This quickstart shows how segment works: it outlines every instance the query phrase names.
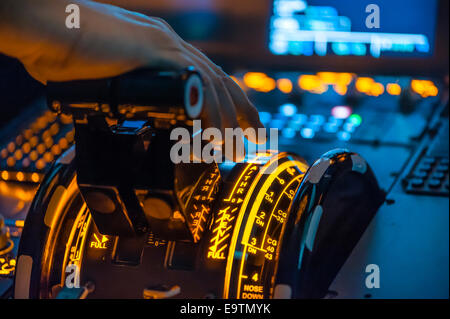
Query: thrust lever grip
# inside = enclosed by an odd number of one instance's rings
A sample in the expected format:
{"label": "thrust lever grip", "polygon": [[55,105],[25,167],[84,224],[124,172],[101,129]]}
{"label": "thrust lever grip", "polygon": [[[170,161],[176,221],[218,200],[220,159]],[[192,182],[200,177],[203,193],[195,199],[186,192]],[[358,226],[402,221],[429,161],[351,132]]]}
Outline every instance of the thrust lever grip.
{"label": "thrust lever grip", "polygon": [[203,106],[203,83],[200,75],[192,66],[180,71],[164,71],[146,68],[139,69],[114,77],[101,79],[79,80],[64,82],[47,82],[47,101],[49,108],[56,112],[70,114],[77,118],[84,118],[88,116],[103,116],[115,119],[126,119],[145,120],[151,118],[159,118],[180,121],[191,120],[199,117]]}

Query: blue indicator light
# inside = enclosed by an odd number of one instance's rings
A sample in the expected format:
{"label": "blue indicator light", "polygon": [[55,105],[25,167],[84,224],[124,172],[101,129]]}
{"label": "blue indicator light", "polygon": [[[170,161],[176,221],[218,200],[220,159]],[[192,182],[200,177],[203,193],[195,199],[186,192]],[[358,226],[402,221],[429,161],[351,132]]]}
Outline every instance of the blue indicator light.
{"label": "blue indicator light", "polygon": [[345,123],[343,127],[343,128],[346,132],[353,133],[355,131],[356,127],[351,123]]}
{"label": "blue indicator light", "polygon": [[288,103],[280,106],[279,109],[280,113],[287,117],[292,117],[297,112],[297,108],[294,104]]}
{"label": "blue indicator light", "polygon": [[333,52],[337,55],[348,55],[350,54],[350,50],[349,45],[345,43],[336,42],[332,44],[332,48]]}
{"label": "blue indicator light", "polygon": [[337,132],[339,127],[334,123],[326,123],[324,127],[324,131],[328,133],[335,133]]}
{"label": "blue indicator light", "polygon": [[311,115],[310,118],[310,122],[314,125],[322,125],[325,121],[325,117],[322,115]]}
{"label": "blue indicator light", "polygon": [[351,134],[347,132],[343,131],[341,131],[337,133],[337,138],[342,141],[349,141],[351,137]]}
{"label": "blue indicator light", "polygon": [[330,116],[328,119],[328,123],[331,124],[335,124],[333,125],[339,126],[343,123],[343,119],[340,119],[333,116]]}
{"label": "blue indicator light", "polygon": [[367,53],[366,45],[362,43],[353,43],[351,47],[351,51],[353,55],[360,56],[365,56]]}
{"label": "blue indicator light", "polygon": [[315,132],[312,128],[306,127],[307,128],[303,128],[300,133],[303,138],[307,139],[311,139],[315,136]]}
{"label": "blue indicator light", "polygon": [[307,122],[308,118],[308,116],[304,114],[295,114],[292,118],[292,122],[296,123],[300,125],[301,125]]}
{"label": "blue indicator light", "polygon": [[293,129],[288,127],[289,128],[285,128],[282,132],[282,136],[286,138],[291,139],[295,137],[296,133],[297,132]]}

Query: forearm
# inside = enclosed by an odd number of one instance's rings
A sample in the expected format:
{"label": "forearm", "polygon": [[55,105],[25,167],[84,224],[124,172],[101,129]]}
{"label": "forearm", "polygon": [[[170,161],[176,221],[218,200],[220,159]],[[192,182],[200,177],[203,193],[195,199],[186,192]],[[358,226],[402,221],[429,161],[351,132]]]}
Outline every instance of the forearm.
{"label": "forearm", "polygon": [[[137,25],[131,18],[127,20],[126,16],[129,12],[118,8],[89,1],[71,0],[1,0],[0,15],[0,52],[14,57],[20,60],[34,77],[43,82],[47,80],[61,80],[72,79],[75,73],[78,78],[91,77],[98,73],[100,77],[116,75],[141,65],[152,58],[152,53],[146,44],[146,29]],[[70,4],[77,4],[80,9],[80,28],[66,28],[66,19],[68,15],[65,7]],[[57,78],[53,79],[45,73],[48,68],[61,68]]]}

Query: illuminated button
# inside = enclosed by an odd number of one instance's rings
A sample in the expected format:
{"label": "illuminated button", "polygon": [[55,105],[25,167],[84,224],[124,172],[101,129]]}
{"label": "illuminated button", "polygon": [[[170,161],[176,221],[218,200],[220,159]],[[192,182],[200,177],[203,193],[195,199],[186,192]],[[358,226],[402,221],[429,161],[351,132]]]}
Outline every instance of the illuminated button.
{"label": "illuminated button", "polygon": [[53,146],[54,142],[52,138],[50,137],[44,140],[44,145],[45,143],[46,148],[51,148]]}
{"label": "illuminated button", "polygon": [[341,131],[337,133],[337,138],[342,141],[349,141],[351,138],[351,134],[349,132]]}
{"label": "illuminated button", "polygon": [[31,129],[28,129],[24,131],[24,136],[28,141],[33,135],[33,133]]}
{"label": "illuminated button", "polygon": [[63,150],[69,147],[69,144],[66,138],[61,138],[59,141],[59,145],[61,148]]}
{"label": "illuminated button", "polygon": [[20,150],[16,150],[14,154],[15,159],[17,160],[21,160],[23,157],[23,152]]}
{"label": "illuminated button", "polygon": [[61,147],[58,145],[53,145],[51,149],[51,152],[55,155],[60,155],[61,153]]}
{"label": "illuminated button", "polygon": [[46,167],[46,163],[42,158],[40,159],[36,162],[36,167],[38,170],[42,170]]}
{"label": "illuminated button", "polygon": [[371,78],[365,77],[359,77],[356,81],[356,85],[355,83],[356,89],[360,92],[365,93],[369,92],[374,82],[375,81]]}
{"label": "illuminated button", "polygon": [[294,121],[289,121],[287,125],[287,127],[292,129],[296,131],[299,131],[302,125],[301,124]]}
{"label": "illuminated button", "polygon": [[306,127],[300,131],[301,136],[306,139],[310,139],[314,138],[315,134],[315,132],[312,128]]}
{"label": "illuminated button", "polygon": [[42,135],[42,140],[45,140],[51,137],[51,134],[49,130],[47,130],[43,132]]}
{"label": "illuminated button", "polygon": [[39,129],[43,129],[47,126],[48,122],[48,119],[44,116],[42,116],[38,118],[35,123],[36,123],[36,128]]}
{"label": "illuminated button", "polygon": [[321,125],[316,123],[307,123],[307,125],[306,126],[313,129],[315,132],[319,132],[321,128]]}
{"label": "illuminated button", "polygon": [[356,114],[352,114],[347,120],[348,122],[353,124],[355,126],[360,126],[362,122],[362,119],[360,115]]}
{"label": "illuminated button", "polygon": [[293,88],[293,84],[292,83],[289,79],[283,78],[277,80],[277,86],[280,91],[286,94],[291,93]]}
{"label": "illuminated button", "polygon": [[290,103],[287,103],[280,106],[279,110],[281,114],[287,117],[292,117],[297,112],[297,108],[294,104]]}
{"label": "illuminated button", "polygon": [[348,106],[336,106],[332,108],[331,113],[335,118],[340,119],[347,119],[352,113],[352,108]]}
{"label": "illuminated button", "polygon": [[294,129],[287,127],[289,128],[285,128],[282,132],[282,136],[289,139],[294,138],[296,134],[296,131]]}
{"label": "illuminated button", "polygon": [[385,90],[383,84],[379,83],[374,83],[371,88],[369,94],[370,95],[374,96],[378,96],[383,94]]}
{"label": "illuminated button", "polygon": [[306,123],[308,119],[308,116],[305,114],[296,114],[292,117],[292,121],[300,125],[302,125]]}
{"label": "illuminated button", "polygon": [[66,134],[65,138],[66,136],[66,138],[69,143],[73,142],[74,138],[74,131],[72,131],[74,130],[70,131]]}
{"label": "illuminated button", "polygon": [[36,161],[38,158],[38,152],[34,150],[34,151],[31,152],[29,156],[32,161]]}
{"label": "illuminated button", "polygon": [[356,128],[355,127],[352,123],[345,123],[343,127],[343,129],[347,132],[352,133],[354,132]]}
{"label": "illuminated button", "polygon": [[48,152],[46,152],[43,156],[44,161],[48,163],[51,163],[54,159],[54,157],[52,153]]}
{"label": "illuminated button", "polygon": [[391,95],[400,95],[402,90],[400,85],[396,83],[389,83],[386,88],[387,92]]}
{"label": "illuminated button", "polygon": [[343,121],[343,119],[340,119],[333,116],[330,116],[328,120],[329,125],[330,124],[333,124],[338,126],[342,125]]}
{"label": "illuminated button", "polygon": [[15,158],[11,157],[8,157],[7,161],[7,165],[10,167],[13,167],[16,163],[16,162]]}
{"label": "illuminated button", "polygon": [[334,85],[333,84],[333,88],[336,93],[342,96],[346,94],[347,94],[348,90],[348,87],[344,85],[338,84]]}
{"label": "illuminated button", "polygon": [[22,151],[26,154],[28,154],[31,150],[31,146],[29,142],[25,142],[27,143],[24,143],[22,147]]}
{"label": "illuminated button", "polygon": [[18,135],[15,140],[15,141],[17,145],[21,145],[23,143],[23,139],[24,140],[22,135]]}
{"label": "illuminated button", "polygon": [[0,176],[2,176],[0,177],[4,180],[8,180],[9,178],[9,172],[5,171],[2,171]]}
{"label": "illuminated button", "polygon": [[2,158],[6,158],[7,157],[9,152],[8,151],[7,149],[2,149],[0,153],[0,155]]}
{"label": "illuminated button", "polygon": [[45,152],[46,148],[46,146],[45,145],[41,143],[41,144],[38,145],[36,149],[39,154],[43,154]]}
{"label": "illuminated button", "polygon": [[330,133],[336,133],[338,131],[339,127],[339,126],[334,123],[326,123],[323,128],[325,132]]}
{"label": "illuminated button", "polygon": [[15,150],[15,144],[14,142],[10,142],[7,146],[7,150],[11,153],[13,153]]}
{"label": "illuminated button", "polygon": [[322,115],[311,115],[309,119],[311,124],[316,125],[322,125],[325,121],[325,117]]}
{"label": "illuminated button", "polygon": [[30,145],[32,148],[37,146],[35,145],[37,145],[39,140],[37,136],[33,136],[30,140]]}
{"label": "illuminated button", "polygon": [[22,163],[22,167],[24,168],[28,168],[31,164],[31,160],[28,158],[24,158],[26,159],[23,159]]}
{"label": "illuminated button", "polygon": [[39,174],[35,173],[32,173],[31,178],[32,181],[36,183],[39,182],[40,178],[39,179]]}
{"label": "illuminated button", "polygon": [[25,178],[23,173],[22,172],[18,172],[16,175],[16,179],[19,181],[24,181],[24,177]]}
{"label": "illuminated button", "polygon": [[52,124],[49,130],[50,130],[51,135],[53,135],[53,136],[57,134],[59,131],[59,124],[57,123],[53,123],[55,124]]}

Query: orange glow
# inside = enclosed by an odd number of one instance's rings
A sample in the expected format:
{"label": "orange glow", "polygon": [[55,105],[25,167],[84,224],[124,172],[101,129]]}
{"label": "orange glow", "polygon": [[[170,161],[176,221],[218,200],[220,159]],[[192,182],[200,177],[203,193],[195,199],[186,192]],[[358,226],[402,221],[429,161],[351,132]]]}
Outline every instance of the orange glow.
{"label": "orange glow", "polygon": [[16,176],[17,180],[20,181],[24,181],[24,177],[25,178],[23,173],[22,172],[18,172]]}
{"label": "orange glow", "polygon": [[40,159],[36,162],[36,168],[39,170],[41,170],[45,168],[46,164],[46,163],[42,158]]}
{"label": "orange glow", "polygon": [[31,175],[31,179],[33,182],[38,183],[40,179],[39,174],[35,173],[32,173]]}
{"label": "orange glow", "polygon": [[348,90],[347,86],[338,84],[334,85],[333,87],[336,93],[338,93],[340,95],[344,95],[346,94]]}
{"label": "orange glow", "polygon": [[368,92],[369,95],[376,96],[382,95],[384,93],[385,89],[383,85],[384,84],[378,83],[374,83],[371,87],[370,92]]}
{"label": "orange glow", "polygon": [[17,160],[21,160],[23,157],[23,152],[19,149],[20,150],[16,150],[14,154],[14,156],[16,159]]}
{"label": "orange glow", "polygon": [[22,151],[26,154],[30,152],[31,151],[31,147],[30,143],[26,142],[27,143],[24,143],[22,147]]}
{"label": "orange glow", "polygon": [[317,75],[321,80],[323,83],[328,84],[333,84],[337,83],[338,74],[333,72],[318,72]]}
{"label": "orange glow", "polygon": [[21,228],[25,227],[24,226],[25,221],[23,220],[16,220],[15,222],[15,226]]}
{"label": "orange glow", "polygon": [[374,84],[374,80],[372,78],[366,77],[359,77],[356,81],[356,88],[359,92],[366,93],[370,92],[371,89],[373,84]]}
{"label": "orange glow", "polygon": [[293,85],[291,81],[290,80],[285,78],[282,78],[277,80],[277,86],[280,91],[286,94],[291,93],[293,89]]}
{"label": "orange glow", "polygon": [[301,75],[298,80],[298,84],[301,89],[315,93],[320,93],[318,94],[325,92],[327,89],[326,85],[322,82],[319,76],[313,75]]}
{"label": "orange glow", "polygon": [[3,180],[7,180],[9,179],[9,175],[8,171],[3,171],[1,174],[1,176]]}
{"label": "orange glow", "polygon": [[424,98],[431,96],[437,96],[439,92],[438,93],[438,89],[432,81],[426,80],[418,80],[416,79],[411,81],[411,87],[414,92],[420,95]]}
{"label": "orange glow", "polygon": [[244,82],[246,86],[260,92],[269,92],[276,88],[276,84],[275,80],[269,77],[264,73],[258,72],[249,72],[244,75]]}
{"label": "orange glow", "polygon": [[338,74],[337,83],[339,84],[347,86],[352,82],[353,78],[353,74],[349,73],[340,73]]}
{"label": "orange glow", "polygon": [[7,160],[7,164],[9,167],[13,167],[16,163],[16,161],[13,157],[9,157]]}
{"label": "orange glow", "polygon": [[10,153],[14,152],[15,148],[15,146],[14,142],[10,142],[7,147],[7,149]]}
{"label": "orange glow", "polygon": [[346,73],[326,72],[318,72],[317,75],[324,84],[339,84],[344,86],[348,86],[351,82],[353,78],[353,74],[351,73]]}
{"label": "orange glow", "polygon": [[33,151],[29,154],[31,155],[29,156],[32,161],[36,161],[38,159],[38,155],[37,151]]}
{"label": "orange glow", "polygon": [[400,85],[396,83],[389,83],[386,88],[387,92],[391,95],[400,95],[402,90]]}

